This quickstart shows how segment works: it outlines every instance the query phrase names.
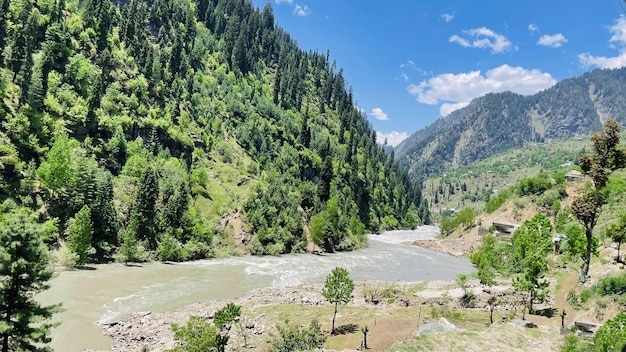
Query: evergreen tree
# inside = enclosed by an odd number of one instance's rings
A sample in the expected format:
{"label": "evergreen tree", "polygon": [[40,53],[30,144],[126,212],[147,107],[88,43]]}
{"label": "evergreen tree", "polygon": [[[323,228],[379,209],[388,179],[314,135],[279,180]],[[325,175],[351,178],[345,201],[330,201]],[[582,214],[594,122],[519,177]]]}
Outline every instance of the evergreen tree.
{"label": "evergreen tree", "polygon": [[32,216],[22,209],[18,209],[0,215],[0,343],[2,352],[19,351],[52,351],[47,345],[51,340],[49,333],[55,324],[48,322],[52,315],[60,310],[60,305],[42,306],[34,299],[35,295],[49,288],[48,281],[53,277],[53,273],[49,268],[49,254],[42,240],[43,227],[35,222]]}
{"label": "evergreen tree", "polygon": [[158,198],[159,190],[157,176],[157,172],[152,167],[148,167],[144,172],[141,178],[138,191],[137,192],[129,226],[130,230],[134,233],[135,238],[140,241],[147,241],[151,249],[156,249],[157,245],[156,230],[156,218],[157,212],[156,203]]}

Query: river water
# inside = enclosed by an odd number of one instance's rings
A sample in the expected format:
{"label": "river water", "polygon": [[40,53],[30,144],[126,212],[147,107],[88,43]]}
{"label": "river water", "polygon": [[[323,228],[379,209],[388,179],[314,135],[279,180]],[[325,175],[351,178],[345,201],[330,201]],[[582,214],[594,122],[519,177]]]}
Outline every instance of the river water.
{"label": "river water", "polygon": [[377,235],[370,235],[368,248],[352,252],[320,255],[306,254],[269,257],[239,257],[205,260],[176,264],[151,263],[138,266],[127,266],[120,264],[96,265],[94,270],[63,271],[51,282],[52,287],[37,298],[44,304],[63,302],[65,311],[54,316],[63,323],[52,332],[52,346],[55,351],[76,352],[86,349],[109,349],[113,340],[102,335],[99,324],[113,322],[123,319],[134,311],[167,311],[188,303],[237,298],[255,288],[280,287],[309,283],[321,283],[334,267],[341,266],[347,268],[353,280],[417,281],[426,280],[453,280],[458,273],[467,273],[474,269],[469,260],[412,246],[401,244],[405,241],[434,238],[440,230],[432,226],[423,226],[413,231],[392,231]]}

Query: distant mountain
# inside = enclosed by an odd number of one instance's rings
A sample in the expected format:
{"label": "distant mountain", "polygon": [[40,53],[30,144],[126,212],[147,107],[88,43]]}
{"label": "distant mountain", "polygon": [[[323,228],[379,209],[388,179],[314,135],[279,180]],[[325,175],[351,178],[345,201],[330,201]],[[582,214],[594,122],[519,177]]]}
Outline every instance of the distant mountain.
{"label": "distant mountain", "polygon": [[529,142],[540,142],[546,139],[558,139],[588,134],[601,128],[603,122],[611,117],[624,125],[626,121],[626,68],[606,70],[595,70],[574,78],[566,79],[549,88],[531,96],[524,96],[509,92],[490,94],[474,99],[468,106],[440,119],[406,139],[395,150],[396,159],[415,176],[428,175],[439,173],[451,166],[457,166],[480,160],[509,149],[518,148]]}

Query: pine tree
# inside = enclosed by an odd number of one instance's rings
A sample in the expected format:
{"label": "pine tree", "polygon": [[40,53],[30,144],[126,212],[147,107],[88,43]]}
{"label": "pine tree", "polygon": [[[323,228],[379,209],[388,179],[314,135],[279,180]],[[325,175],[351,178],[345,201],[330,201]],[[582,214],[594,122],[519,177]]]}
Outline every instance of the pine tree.
{"label": "pine tree", "polygon": [[140,241],[147,240],[151,249],[156,249],[157,245],[156,231],[155,224],[157,212],[156,205],[159,193],[159,189],[157,177],[157,171],[150,167],[145,170],[142,176],[131,216],[131,220],[129,225],[130,229],[134,234],[136,239]]}
{"label": "pine tree", "polygon": [[43,227],[35,222],[32,216],[24,210],[19,209],[0,215],[0,343],[2,352],[17,351],[52,351],[45,345],[51,341],[49,334],[55,324],[48,322],[52,315],[60,310],[60,305],[42,306],[33,298],[36,294],[49,288],[48,282],[54,274],[48,267],[49,255],[42,239]]}

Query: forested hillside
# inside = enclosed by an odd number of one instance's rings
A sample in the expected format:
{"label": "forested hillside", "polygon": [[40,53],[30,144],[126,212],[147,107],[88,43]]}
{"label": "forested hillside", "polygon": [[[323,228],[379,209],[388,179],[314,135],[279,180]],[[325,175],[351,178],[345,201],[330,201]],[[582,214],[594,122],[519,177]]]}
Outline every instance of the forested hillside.
{"label": "forested hillside", "polygon": [[552,87],[531,96],[524,96],[509,92],[489,94],[474,100],[466,107],[438,120],[411,136],[396,148],[396,154],[400,163],[416,177],[437,174],[452,166],[465,165],[474,161],[482,160],[507,150],[521,147],[527,143],[542,142],[548,139],[560,139],[589,134],[601,128],[603,122],[610,118],[622,124],[626,123],[626,68],[607,70],[594,70],[579,77],[563,80]]}
{"label": "forested hillside", "polygon": [[[429,221],[427,206],[422,200],[421,190],[376,143],[375,132],[355,107],[351,90],[346,86],[341,70],[329,62],[328,53],[306,52],[275,23],[271,3],[259,11],[248,0],[4,0],[0,12],[0,47],[2,54],[0,82],[0,211],[7,213],[26,207],[45,225],[48,244],[66,243],[78,263],[118,259],[129,262],[154,255],[163,260],[179,260],[209,257],[226,248],[241,248],[256,255],[304,251],[308,237],[327,251],[355,249],[366,244],[365,233],[417,225]],[[223,225],[240,215],[244,222],[238,238]]]}

